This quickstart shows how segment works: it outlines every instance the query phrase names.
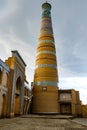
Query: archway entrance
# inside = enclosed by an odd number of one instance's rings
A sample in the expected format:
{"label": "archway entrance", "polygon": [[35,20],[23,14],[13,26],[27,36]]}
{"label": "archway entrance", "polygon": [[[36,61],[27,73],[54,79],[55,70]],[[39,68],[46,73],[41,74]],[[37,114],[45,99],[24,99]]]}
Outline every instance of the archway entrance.
{"label": "archway entrance", "polygon": [[15,115],[19,115],[21,111],[21,104],[22,102],[21,103],[22,99],[21,101],[22,95],[21,97],[22,93],[22,90],[21,92],[22,88],[22,84],[21,77],[18,77],[16,83],[15,97],[15,109],[14,113]]}
{"label": "archway entrance", "polygon": [[64,104],[60,104],[60,113],[63,114],[71,114],[71,104],[66,104],[68,103]]}

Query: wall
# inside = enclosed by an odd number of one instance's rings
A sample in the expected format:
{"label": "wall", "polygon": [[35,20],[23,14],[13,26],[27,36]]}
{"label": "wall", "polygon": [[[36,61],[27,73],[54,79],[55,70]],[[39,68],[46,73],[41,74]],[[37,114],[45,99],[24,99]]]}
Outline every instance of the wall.
{"label": "wall", "polygon": [[0,60],[0,64],[2,62],[2,69],[0,69],[0,117],[6,117],[7,113],[7,106],[8,92],[8,82],[9,72],[6,70],[5,65],[3,61]]}
{"label": "wall", "polygon": [[82,117],[87,118],[87,105],[82,105]]}
{"label": "wall", "polygon": [[33,107],[32,109],[33,113],[49,113],[47,114],[52,113],[59,113],[59,110],[57,102],[58,104],[58,89],[59,88],[55,87],[48,86],[45,88],[41,86],[37,86],[39,87],[34,87],[33,90],[33,104],[34,102]]}

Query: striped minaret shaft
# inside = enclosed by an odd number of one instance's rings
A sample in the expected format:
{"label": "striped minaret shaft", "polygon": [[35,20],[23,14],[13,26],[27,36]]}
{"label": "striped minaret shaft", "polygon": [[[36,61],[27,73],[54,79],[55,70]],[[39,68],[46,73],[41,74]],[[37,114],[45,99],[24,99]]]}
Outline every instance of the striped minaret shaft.
{"label": "striped minaret shaft", "polygon": [[52,27],[51,14],[51,6],[50,4],[46,2],[47,3],[42,4],[42,16],[41,23],[40,34],[39,36],[37,49],[36,60],[35,68],[34,79],[33,97],[32,112],[35,113],[58,113],[58,79],[57,68],[56,53],[54,41],[53,31]]}

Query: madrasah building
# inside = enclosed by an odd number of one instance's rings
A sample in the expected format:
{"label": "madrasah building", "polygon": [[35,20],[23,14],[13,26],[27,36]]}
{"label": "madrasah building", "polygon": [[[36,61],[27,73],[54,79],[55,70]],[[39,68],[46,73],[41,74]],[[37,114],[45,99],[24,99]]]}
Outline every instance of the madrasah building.
{"label": "madrasah building", "polygon": [[36,54],[35,66],[34,75],[34,79],[31,86],[31,89],[29,89],[29,84],[27,80],[26,79],[25,68],[26,70],[26,64],[21,56],[17,50],[13,50],[12,52],[12,56],[8,58],[5,62],[0,59],[0,117],[13,117],[17,115],[30,114],[28,113],[37,114],[63,114],[67,115],[80,116],[87,117],[87,107],[86,105],[82,105],[80,98],[79,91],[77,91],[73,89],[60,89],[58,85],[59,80],[58,79],[58,72],[57,65],[56,50],[54,37],[53,32],[51,14],[51,10],[52,6],[47,2],[46,2],[42,4],[42,14],[40,32],[38,40],[38,42]]}

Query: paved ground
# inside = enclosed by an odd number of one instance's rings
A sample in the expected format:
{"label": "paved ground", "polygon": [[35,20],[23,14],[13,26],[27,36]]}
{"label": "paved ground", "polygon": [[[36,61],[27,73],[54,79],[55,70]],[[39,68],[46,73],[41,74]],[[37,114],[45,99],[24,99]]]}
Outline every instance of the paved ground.
{"label": "paved ground", "polygon": [[59,119],[55,116],[56,117],[52,116],[48,117],[50,116],[21,116],[23,117],[19,117],[7,119],[0,119],[0,130],[87,130],[87,127],[79,124],[74,121],[74,122],[70,119],[66,118],[68,119]]}
{"label": "paved ground", "polygon": [[87,126],[87,118],[76,118],[74,119],[73,120],[73,121],[83,125],[86,126]]}

